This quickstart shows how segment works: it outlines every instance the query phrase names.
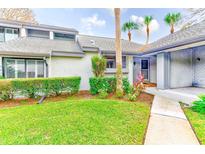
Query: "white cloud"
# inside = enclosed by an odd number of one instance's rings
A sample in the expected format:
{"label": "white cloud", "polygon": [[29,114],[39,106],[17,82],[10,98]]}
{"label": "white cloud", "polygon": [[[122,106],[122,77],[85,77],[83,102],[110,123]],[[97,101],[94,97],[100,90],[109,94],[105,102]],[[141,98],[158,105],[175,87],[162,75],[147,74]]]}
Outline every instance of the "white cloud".
{"label": "white cloud", "polygon": [[[146,27],[144,23],[144,18],[142,16],[138,16],[132,15],[130,18],[131,21],[138,23],[142,25],[142,27],[138,32],[141,34],[145,35],[146,33]],[[153,19],[150,24],[150,33],[151,33],[158,30],[160,26],[157,20],[155,19]]]}
{"label": "white cloud", "polygon": [[88,32],[86,33],[92,34],[92,29],[95,27],[102,27],[106,25],[106,21],[102,19],[99,19],[97,14],[95,14],[90,17],[82,18],[81,21],[83,28]]}
{"label": "white cloud", "polygon": [[[113,16],[114,16],[114,8],[106,8],[106,10],[108,10],[110,15]],[[127,10],[127,8],[121,8],[121,14],[126,12]]]}

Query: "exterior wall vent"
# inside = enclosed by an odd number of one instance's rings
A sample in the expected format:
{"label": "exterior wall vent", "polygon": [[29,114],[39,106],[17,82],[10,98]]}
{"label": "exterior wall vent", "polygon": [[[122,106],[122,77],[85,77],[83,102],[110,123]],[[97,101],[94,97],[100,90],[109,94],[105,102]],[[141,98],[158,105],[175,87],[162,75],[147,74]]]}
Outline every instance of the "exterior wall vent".
{"label": "exterior wall vent", "polygon": [[93,45],[95,45],[95,41],[94,40],[90,40],[90,43]]}

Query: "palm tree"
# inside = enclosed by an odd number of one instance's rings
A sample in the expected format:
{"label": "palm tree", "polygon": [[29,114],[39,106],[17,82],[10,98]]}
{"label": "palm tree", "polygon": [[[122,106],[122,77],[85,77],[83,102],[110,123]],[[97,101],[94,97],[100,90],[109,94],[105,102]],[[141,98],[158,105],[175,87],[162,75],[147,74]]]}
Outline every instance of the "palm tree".
{"label": "palm tree", "polygon": [[115,34],[116,36],[115,41],[116,57],[116,93],[117,97],[122,97],[123,95],[122,78],[122,59],[121,42],[121,34],[120,17],[120,8],[116,8],[114,9],[115,15]]}
{"label": "palm tree", "polygon": [[145,16],[144,19],[144,24],[146,25],[146,29],[147,37],[146,44],[148,44],[150,35],[150,27],[149,27],[151,22],[153,19],[153,17],[151,16]]}
{"label": "palm tree", "polygon": [[181,14],[179,13],[168,13],[165,17],[164,22],[165,20],[165,24],[166,22],[170,27],[170,33],[173,34],[174,32],[174,26],[181,18]]}
{"label": "palm tree", "polygon": [[122,31],[125,32],[129,31],[128,32],[128,38],[130,42],[131,40],[131,31],[134,30],[138,30],[139,29],[139,25],[137,23],[130,21],[126,22],[125,22],[122,27]]}

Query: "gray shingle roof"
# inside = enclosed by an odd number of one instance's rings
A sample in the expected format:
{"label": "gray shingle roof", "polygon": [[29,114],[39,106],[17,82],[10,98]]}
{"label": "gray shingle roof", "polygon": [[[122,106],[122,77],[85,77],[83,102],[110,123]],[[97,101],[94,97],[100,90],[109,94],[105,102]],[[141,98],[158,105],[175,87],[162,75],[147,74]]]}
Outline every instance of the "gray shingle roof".
{"label": "gray shingle roof", "polygon": [[[115,39],[113,38],[101,37],[93,36],[83,35],[79,35],[78,39],[80,44],[81,45],[83,49],[88,48],[96,48],[102,51],[102,52],[106,52],[111,53],[115,52]],[[122,52],[127,53],[137,53],[139,48],[141,47],[141,45],[133,42],[129,42],[128,40],[123,40],[121,41],[122,45]]]}
{"label": "gray shingle roof", "polygon": [[1,43],[0,48],[0,54],[10,53],[30,55],[50,55],[50,53],[51,51],[57,53],[57,52],[69,53],[83,54],[83,52],[79,44],[73,41],[52,40],[48,39],[40,38],[35,38],[27,37],[25,38],[20,38],[13,40],[7,42]]}
{"label": "gray shingle roof", "polygon": [[37,28],[41,28],[49,30],[57,31],[61,30],[59,31],[65,31],[78,33],[78,31],[76,29],[72,28],[68,28],[57,26],[48,25],[44,24],[37,24],[26,22],[12,20],[8,20],[0,18],[0,23],[7,24],[15,25],[18,26],[23,27],[21,26],[28,27]]}
{"label": "gray shingle roof", "polygon": [[193,43],[195,41],[199,41],[202,37],[202,39],[204,38],[205,40],[205,22],[201,22],[201,23],[196,24],[188,28],[181,30],[177,31],[174,33],[164,37],[148,45],[145,48],[144,52],[150,52],[159,51],[168,48],[177,46],[182,45],[185,43]]}

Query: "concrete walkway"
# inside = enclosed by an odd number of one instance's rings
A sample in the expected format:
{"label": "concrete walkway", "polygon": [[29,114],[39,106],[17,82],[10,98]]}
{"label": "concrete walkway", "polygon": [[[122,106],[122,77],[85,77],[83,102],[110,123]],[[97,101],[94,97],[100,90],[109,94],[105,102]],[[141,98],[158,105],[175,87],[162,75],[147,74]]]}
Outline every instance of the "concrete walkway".
{"label": "concrete walkway", "polygon": [[166,98],[174,100],[178,102],[182,102],[188,105],[191,105],[193,101],[198,100],[198,95],[204,93],[205,93],[205,88],[188,87],[184,88],[171,89],[163,90],[158,89],[155,87],[147,87],[145,91],[150,94],[155,95],[161,96],[162,97],[166,97]]}
{"label": "concrete walkway", "polygon": [[145,140],[145,145],[152,144],[157,144],[161,145],[166,144],[199,144],[199,143],[194,133],[181,108],[179,103],[160,96],[155,96],[154,99],[151,111],[151,115]]}

